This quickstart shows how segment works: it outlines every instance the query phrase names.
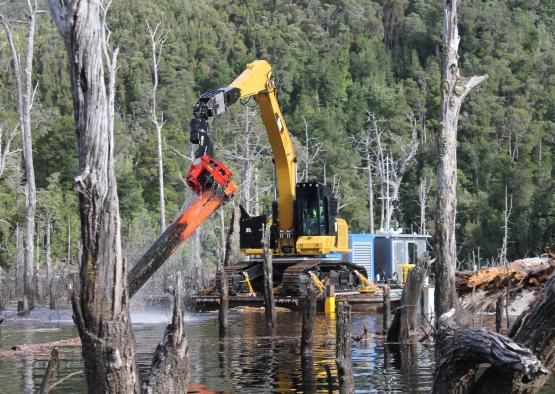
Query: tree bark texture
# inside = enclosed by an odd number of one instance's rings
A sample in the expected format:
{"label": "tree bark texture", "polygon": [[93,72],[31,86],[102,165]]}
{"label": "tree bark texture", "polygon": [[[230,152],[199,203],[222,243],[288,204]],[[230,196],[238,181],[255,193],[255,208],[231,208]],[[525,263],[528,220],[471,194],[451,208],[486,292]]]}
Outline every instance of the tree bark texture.
{"label": "tree bark texture", "polygon": [[121,249],[119,206],[114,165],[113,98],[117,50],[113,53],[110,65],[108,92],[106,88],[103,59],[109,63],[104,26],[104,9],[99,0],[80,1],[74,0],[49,0],[49,5],[68,52],[79,157],[79,173],[75,180],[75,187],[79,200],[83,249],[80,271],[80,294],[72,297],[74,319],[80,334],[89,393],[133,393],[139,390],[138,372],[135,357],[135,345],[127,304],[125,267]]}
{"label": "tree bark texture", "polygon": [[54,375],[58,369],[59,365],[59,355],[58,348],[55,346],[51,353],[50,359],[49,359],[45,373],[43,377],[39,391],[39,394],[48,394],[50,391],[50,389]]}
{"label": "tree bark texture", "polygon": [[276,326],[276,313],[273,290],[273,277],[272,256],[269,249],[270,237],[270,233],[269,229],[266,229],[262,242],[264,271],[264,286],[266,325],[268,328],[272,328]]}
{"label": "tree bark texture", "polygon": [[313,351],[314,327],[316,312],[316,295],[312,286],[310,286],[307,296],[303,301],[302,318],[301,348],[301,357],[312,357]]}
{"label": "tree bark texture", "polygon": [[494,366],[488,369],[477,382],[473,389],[478,393],[490,393],[494,392],[515,393],[536,393],[550,377],[555,367],[555,273],[552,273],[538,300],[525,312],[520,315],[514,323],[509,334],[510,338],[520,345],[530,350],[544,365],[548,373],[534,376],[534,379],[529,379],[524,371],[507,369],[502,367]]}
{"label": "tree bark texture", "polygon": [[234,209],[230,219],[229,230],[226,238],[225,255],[220,275],[220,298],[219,321],[219,335],[224,336],[228,328],[229,293],[227,276],[225,271],[225,267],[229,266],[232,254],[232,242],[235,225],[235,216],[236,212]]}
{"label": "tree bark texture", "polygon": [[389,329],[389,325],[391,313],[390,292],[390,288],[388,285],[384,285],[383,290],[383,332],[384,334],[388,334]]}
{"label": "tree bark texture", "polygon": [[344,301],[337,304],[336,331],[336,363],[340,393],[343,394],[349,394],[354,392],[354,384],[352,366],[352,358],[351,354],[352,342],[352,333],[351,306],[346,302]]}
{"label": "tree bark texture", "polygon": [[182,394],[187,393],[190,378],[189,367],[189,348],[185,333],[183,321],[184,316],[183,303],[181,295],[181,281],[179,277],[174,292],[174,304],[172,322],[166,329],[163,342],[158,345],[154,354],[150,372],[148,378],[142,383],[142,393],[145,394]]}
{"label": "tree bark texture", "polygon": [[[481,363],[487,363],[507,373],[518,373],[526,381],[534,380],[539,376],[546,376],[548,371],[537,357],[530,350],[518,344],[511,339],[500,334],[481,328],[460,330],[454,320],[455,308],[438,319],[438,351],[436,372],[434,378],[433,393],[467,393],[473,377]],[[500,387],[501,381],[494,379],[491,383],[489,393],[510,393],[514,390],[506,391]],[[476,392],[473,387],[470,392]]]}
{"label": "tree bark texture", "polygon": [[407,343],[410,337],[410,331],[417,329],[417,307],[422,291],[423,282],[427,275],[429,264],[428,256],[424,255],[417,263],[415,267],[409,271],[408,278],[402,293],[400,306],[395,312],[394,318],[388,333],[387,338],[388,342],[396,342]]}
{"label": "tree bark texture", "polygon": [[460,39],[457,24],[457,0],[444,0],[442,79],[442,99],[441,103],[442,117],[441,129],[437,139],[439,156],[438,175],[438,192],[436,222],[436,254],[437,260],[435,266],[435,315],[440,316],[457,305],[457,296],[455,286],[456,249],[455,230],[456,218],[457,154],[457,131],[460,108],[465,96],[476,86],[486,79],[487,75],[468,78],[460,76],[458,61],[458,48]]}
{"label": "tree bark texture", "polygon": [[26,181],[25,190],[25,225],[23,241],[24,251],[24,293],[27,297],[31,308],[34,304],[33,285],[33,268],[36,203],[36,189],[32,149],[31,120],[31,110],[33,98],[32,85],[32,73],[34,38],[36,27],[36,16],[37,6],[36,1],[26,0],[27,28],[27,39],[25,49],[23,71],[19,62],[19,55],[14,44],[9,23],[3,15],[0,19],[5,29],[12,56],[12,63],[15,79],[18,118],[22,133],[22,142]]}

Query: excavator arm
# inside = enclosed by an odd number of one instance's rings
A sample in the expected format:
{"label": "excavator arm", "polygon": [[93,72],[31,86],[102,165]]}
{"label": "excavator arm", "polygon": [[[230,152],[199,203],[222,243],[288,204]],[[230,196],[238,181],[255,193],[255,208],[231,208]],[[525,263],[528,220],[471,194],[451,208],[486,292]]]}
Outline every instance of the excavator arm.
{"label": "excavator arm", "polygon": [[227,87],[216,89],[202,95],[194,106],[191,123],[190,142],[199,145],[194,157],[198,159],[207,156],[213,157],[213,152],[209,134],[209,119],[225,112],[228,108],[239,100],[253,97],[257,101],[273,153],[277,184],[277,196],[273,211],[272,225],[275,235],[272,239],[280,239],[281,244],[278,249],[286,244],[293,250],[294,246],[293,234],[294,202],[296,189],[295,152],[291,138],[277,100],[276,88],[272,79],[272,71],[271,66],[266,60],[257,60],[247,65],[246,69]]}

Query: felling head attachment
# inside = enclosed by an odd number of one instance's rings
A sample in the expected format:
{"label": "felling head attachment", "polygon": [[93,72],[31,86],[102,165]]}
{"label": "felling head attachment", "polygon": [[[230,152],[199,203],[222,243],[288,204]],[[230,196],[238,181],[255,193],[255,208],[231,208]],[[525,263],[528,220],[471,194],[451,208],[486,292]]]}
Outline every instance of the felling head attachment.
{"label": "felling head attachment", "polygon": [[219,194],[225,200],[229,200],[233,195],[236,190],[236,185],[231,179],[233,174],[223,163],[207,155],[196,158],[190,166],[186,179],[187,184],[197,195],[207,190],[211,190]]}

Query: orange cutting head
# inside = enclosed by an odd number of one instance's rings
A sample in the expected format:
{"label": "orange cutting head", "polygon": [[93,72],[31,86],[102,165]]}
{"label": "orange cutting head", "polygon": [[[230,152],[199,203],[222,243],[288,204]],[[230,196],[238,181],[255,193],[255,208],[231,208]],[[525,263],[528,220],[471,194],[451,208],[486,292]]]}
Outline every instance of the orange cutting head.
{"label": "orange cutting head", "polygon": [[210,190],[219,192],[225,200],[229,200],[232,196],[236,189],[236,185],[231,181],[232,173],[222,162],[206,155],[195,159],[191,165],[186,180],[187,185],[197,194],[201,194],[203,191]]}

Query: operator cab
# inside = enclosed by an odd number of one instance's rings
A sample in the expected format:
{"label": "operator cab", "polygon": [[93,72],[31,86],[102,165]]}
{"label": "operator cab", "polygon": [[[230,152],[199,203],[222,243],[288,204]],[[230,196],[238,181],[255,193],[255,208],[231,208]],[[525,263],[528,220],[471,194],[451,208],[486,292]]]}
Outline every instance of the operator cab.
{"label": "operator cab", "polygon": [[335,223],[336,203],[326,185],[316,182],[301,182],[296,184],[296,198],[294,204],[294,210],[295,214],[294,223],[294,227],[296,236],[323,236],[335,234]]}

